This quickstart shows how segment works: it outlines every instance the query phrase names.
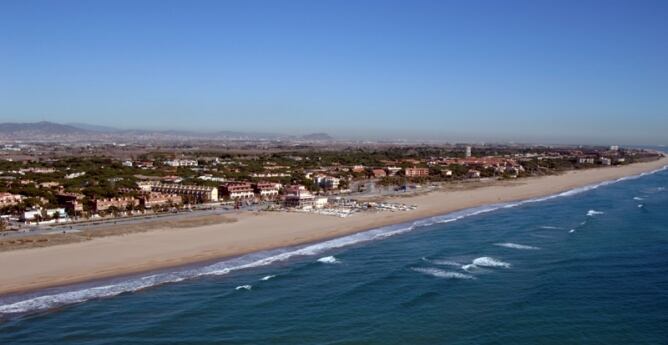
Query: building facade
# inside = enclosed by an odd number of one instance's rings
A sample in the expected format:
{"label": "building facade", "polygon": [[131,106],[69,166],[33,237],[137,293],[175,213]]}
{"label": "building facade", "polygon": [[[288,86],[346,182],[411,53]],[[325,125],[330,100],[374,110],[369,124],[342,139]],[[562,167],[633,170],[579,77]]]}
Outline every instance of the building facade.
{"label": "building facade", "polygon": [[429,175],[429,169],[427,168],[422,168],[415,167],[411,168],[406,168],[405,171],[405,176],[408,177],[425,177]]}
{"label": "building facade", "polygon": [[221,186],[222,195],[227,199],[237,200],[242,199],[247,199],[254,198],[255,195],[252,187],[250,183],[244,182],[231,182],[225,184]]}
{"label": "building facade", "polygon": [[307,190],[303,185],[294,185],[286,187],[286,194],[284,197],[284,203],[285,207],[298,208],[312,208],[314,204],[315,199],[314,195]]}

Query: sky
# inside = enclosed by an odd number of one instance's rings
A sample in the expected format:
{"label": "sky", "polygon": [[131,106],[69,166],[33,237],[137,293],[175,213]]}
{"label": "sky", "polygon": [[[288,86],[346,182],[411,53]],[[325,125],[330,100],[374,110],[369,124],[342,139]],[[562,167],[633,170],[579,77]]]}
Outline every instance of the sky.
{"label": "sky", "polygon": [[668,1],[631,0],[429,1],[416,0],[220,1],[68,1],[4,0],[0,2],[0,122],[52,121],[61,123],[80,122],[124,128],[261,131],[294,134],[325,132],[340,138],[465,140],[567,143],[668,144]]}

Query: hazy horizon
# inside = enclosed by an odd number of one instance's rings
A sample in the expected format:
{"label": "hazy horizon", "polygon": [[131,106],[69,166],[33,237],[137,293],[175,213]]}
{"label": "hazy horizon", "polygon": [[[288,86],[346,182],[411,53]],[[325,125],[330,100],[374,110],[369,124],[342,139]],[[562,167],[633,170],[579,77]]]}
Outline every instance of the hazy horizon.
{"label": "hazy horizon", "polygon": [[222,130],[302,134],[322,132],[344,139],[411,139],[458,141],[507,141],[561,144],[665,145],[668,128],[668,45],[664,44],[668,31],[668,3],[660,1],[623,2],[619,1],[520,1],[504,2],[398,1],[324,2],[196,1],[89,2],[5,1],[0,4],[0,28],[8,34],[0,37],[4,54],[0,55],[0,122],[29,122],[84,123],[128,129]]}

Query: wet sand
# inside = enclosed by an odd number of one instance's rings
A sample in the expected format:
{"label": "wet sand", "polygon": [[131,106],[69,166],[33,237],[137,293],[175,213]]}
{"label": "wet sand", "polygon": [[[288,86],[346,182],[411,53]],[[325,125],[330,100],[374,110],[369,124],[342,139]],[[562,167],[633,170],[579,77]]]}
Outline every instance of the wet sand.
{"label": "wet sand", "polygon": [[346,218],[303,213],[273,212],[252,213],[241,212],[233,216],[237,221],[184,228],[166,228],[143,232],[134,232],[119,236],[99,237],[88,241],[44,247],[0,252],[0,294],[13,293],[153,270],[241,255],[247,253],[314,242],[388,225],[411,221],[487,204],[515,201],[550,195],[576,188],[658,169],[668,164],[668,157],[661,160],[624,166],[571,171],[558,175],[499,182],[488,186],[470,189],[437,191],[409,197],[394,197],[387,200],[418,206],[416,210],[401,212],[383,212],[359,214]]}

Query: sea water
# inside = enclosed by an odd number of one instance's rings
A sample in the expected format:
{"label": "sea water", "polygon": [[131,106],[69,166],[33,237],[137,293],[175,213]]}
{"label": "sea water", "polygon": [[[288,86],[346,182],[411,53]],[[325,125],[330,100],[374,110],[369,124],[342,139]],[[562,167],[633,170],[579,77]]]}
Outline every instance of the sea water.
{"label": "sea water", "polygon": [[0,344],[334,344],[668,344],[668,171],[662,169],[651,174],[602,183],[548,197],[507,204],[490,205],[433,218],[373,230],[320,243],[253,254],[230,260],[0,298]]}

